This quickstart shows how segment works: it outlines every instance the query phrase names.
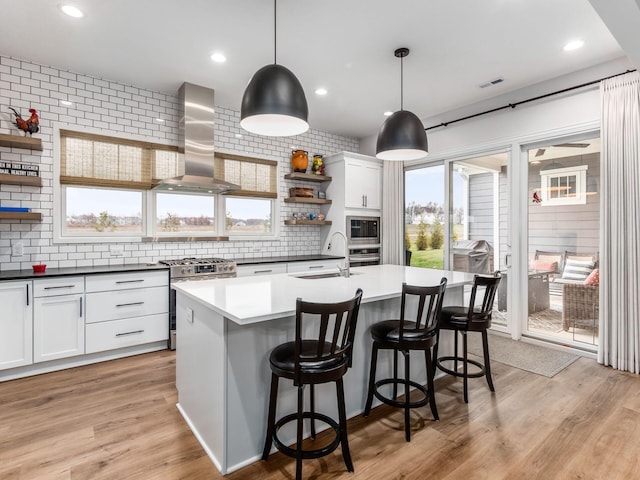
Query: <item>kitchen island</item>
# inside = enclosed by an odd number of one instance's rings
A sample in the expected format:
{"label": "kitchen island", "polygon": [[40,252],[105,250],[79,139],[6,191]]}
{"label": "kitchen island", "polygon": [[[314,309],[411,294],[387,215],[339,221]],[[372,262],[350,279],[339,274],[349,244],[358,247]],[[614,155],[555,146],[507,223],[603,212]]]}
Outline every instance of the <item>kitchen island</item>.
{"label": "kitchen island", "polygon": [[[362,412],[365,403],[371,347],[368,328],[372,323],[399,315],[402,283],[421,285],[436,285],[444,275],[448,280],[444,305],[462,302],[463,285],[473,283],[473,274],[389,265],[354,267],[350,278],[312,275],[288,274],[183,282],[173,284],[177,294],[177,327],[176,382],[178,393],[178,408],[194,434],[221,473],[229,473],[259,459],[262,452],[265,433],[270,381],[269,354],[274,347],[294,338],[296,297],[313,302],[338,302],[353,297],[357,288],[363,288],[363,294],[355,337],[353,366],[345,376],[345,389],[347,416],[352,417]],[[316,409],[335,418],[337,414],[334,384],[316,385]],[[277,417],[296,410],[296,390],[289,382],[280,382]],[[379,352],[378,377],[391,376],[391,352]],[[423,357],[415,354],[411,371],[423,373],[416,380],[426,384]],[[284,427],[280,437],[294,444],[295,432]],[[442,337],[440,352],[449,353],[447,338]]]}

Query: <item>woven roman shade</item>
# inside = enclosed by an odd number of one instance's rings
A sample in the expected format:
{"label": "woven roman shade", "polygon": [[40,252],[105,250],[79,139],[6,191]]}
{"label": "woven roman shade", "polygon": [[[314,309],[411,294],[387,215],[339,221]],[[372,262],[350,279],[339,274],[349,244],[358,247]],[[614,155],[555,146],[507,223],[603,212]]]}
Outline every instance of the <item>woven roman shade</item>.
{"label": "woven roman shade", "polygon": [[177,167],[177,148],[164,145],[92,134],[60,130],[60,183],[70,185],[139,189],[151,189],[153,185],[153,174],[157,170],[164,172]]}
{"label": "woven roman shade", "polygon": [[267,198],[277,198],[277,161],[259,159],[229,154],[215,153],[215,165],[214,176],[218,179],[240,185],[241,189],[228,192],[227,196],[237,196]]}

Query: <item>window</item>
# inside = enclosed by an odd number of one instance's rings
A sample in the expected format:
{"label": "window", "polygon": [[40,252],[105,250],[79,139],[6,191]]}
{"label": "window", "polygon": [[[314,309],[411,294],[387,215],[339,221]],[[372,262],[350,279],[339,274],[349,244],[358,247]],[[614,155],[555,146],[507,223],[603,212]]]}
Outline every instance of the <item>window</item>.
{"label": "window", "polygon": [[65,219],[62,226],[64,236],[118,236],[140,236],[143,232],[143,218],[144,204],[142,192],[129,190],[67,186],[64,190]]}
{"label": "window", "polygon": [[274,226],[275,200],[277,196],[277,162],[225,154],[216,154],[216,163],[215,168],[216,176],[226,181],[240,185],[240,190],[230,192],[224,197],[225,219],[224,231],[227,236],[255,236],[273,235],[275,231]]}
{"label": "window", "polygon": [[541,205],[545,206],[554,205],[586,204],[586,174],[588,167],[587,165],[577,166],[540,171],[541,181]]}
{"label": "window", "polygon": [[272,233],[272,220],[273,200],[264,199],[231,197],[225,199],[226,212],[225,233],[229,235],[239,234],[246,235],[262,235]]}
{"label": "window", "polygon": [[211,196],[162,192],[164,193],[156,193],[156,210],[155,233],[161,235],[183,234],[188,233],[194,235],[210,235],[216,232],[214,212],[215,212],[215,197]]}
{"label": "window", "polygon": [[215,153],[215,178],[239,185],[239,189],[224,195],[210,195],[197,193],[156,191],[152,189],[158,180],[184,174],[184,160],[177,147],[64,130],[60,130],[60,222],[55,225],[56,235],[77,241],[81,236],[85,242],[94,238],[109,241],[124,240],[127,236],[133,241],[145,236],[172,237],[209,237],[223,232],[228,236],[257,238],[276,235],[277,162],[223,153]]}

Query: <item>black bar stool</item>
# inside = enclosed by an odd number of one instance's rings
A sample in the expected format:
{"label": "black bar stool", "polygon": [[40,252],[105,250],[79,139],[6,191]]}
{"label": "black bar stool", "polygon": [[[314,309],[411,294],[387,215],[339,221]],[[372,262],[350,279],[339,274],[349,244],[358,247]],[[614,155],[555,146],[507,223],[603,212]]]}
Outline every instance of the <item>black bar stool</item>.
{"label": "black bar stool", "polygon": [[[442,307],[442,303],[447,281],[444,277],[438,286],[413,286],[403,283],[402,288],[400,319],[382,321],[371,326],[370,331],[373,342],[367,400],[363,415],[368,417],[374,396],[384,403],[396,407],[405,408],[405,439],[410,442],[410,409],[424,406],[428,402],[435,420],[439,419],[436,406],[433,381],[434,369],[432,362],[431,349],[437,341],[437,325]],[[424,350],[427,376],[427,388],[410,379],[410,350]],[[375,381],[378,349],[394,349],[394,369],[392,378]],[[414,296],[418,302],[416,320],[412,321],[405,319],[405,307],[408,296]],[[398,352],[404,355],[404,379],[399,379],[397,362]],[[392,398],[387,397],[378,390],[380,386],[393,384],[393,393]],[[414,387],[425,396],[419,400],[410,402],[410,387]],[[404,398],[401,402],[397,400],[397,388],[399,384],[404,385]]]}
{"label": "black bar stool", "polygon": [[[302,479],[302,460],[325,456],[341,445],[344,461],[348,471],[353,472],[353,466],[348,445],[346,415],[343,382],[343,377],[351,366],[354,336],[362,293],[362,289],[357,289],[355,297],[347,301],[336,303],[318,303],[306,302],[298,298],[296,305],[296,322],[295,341],[285,343],[275,348],[270,355],[270,365],[272,372],[267,431],[262,459],[267,461],[273,441],[278,450],[291,457],[296,458],[296,480]],[[339,417],[338,422],[323,414],[315,412],[314,385],[336,381],[337,398]],[[297,412],[275,421],[279,377],[291,379],[298,390]],[[335,439],[327,446],[313,450],[302,450],[303,422],[305,418],[310,420],[311,438],[315,440],[315,420],[322,421],[335,431]],[[297,422],[297,439],[295,449],[283,444],[278,437],[278,432],[281,427],[294,420]],[[303,395],[305,385],[310,385],[310,412],[304,412]],[[307,331],[314,331],[310,338]]]}
{"label": "black bar stool", "polygon": [[[454,331],[455,338],[454,349],[454,356],[437,357],[438,345],[433,349],[437,367],[444,372],[454,376],[463,378],[464,401],[468,404],[468,378],[475,378],[485,376],[490,390],[495,391],[491,376],[490,359],[489,355],[487,331],[491,326],[492,310],[496,292],[501,278],[498,271],[494,276],[475,276],[470,299],[469,306],[444,306],[438,328],[438,338],[441,330],[449,330]],[[480,332],[482,336],[484,364],[468,358],[467,343],[467,332]],[[481,305],[475,306],[478,288],[485,288]],[[458,333],[462,335],[463,345],[463,357],[458,356]],[[454,362],[453,369],[444,366],[443,362]],[[468,368],[470,364],[478,368],[478,371],[470,372]],[[458,362],[462,363],[463,371],[458,372]]]}

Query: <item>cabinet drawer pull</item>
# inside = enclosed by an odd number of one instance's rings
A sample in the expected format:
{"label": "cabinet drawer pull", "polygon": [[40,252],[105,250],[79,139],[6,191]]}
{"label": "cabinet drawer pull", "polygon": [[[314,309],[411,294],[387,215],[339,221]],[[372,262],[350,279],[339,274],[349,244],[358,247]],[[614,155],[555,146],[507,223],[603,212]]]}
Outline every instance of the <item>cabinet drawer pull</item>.
{"label": "cabinet drawer pull", "polygon": [[74,285],[64,285],[62,286],[58,286],[44,287],[44,290],[63,289],[74,288]]}
{"label": "cabinet drawer pull", "polygon": [[260,273],[269,273],[273,271],[272,269],[269,269],[265,270],[258,270],[254,271],[255,274]]}
{"label": "cabinet drawer pull", "polygon": [[83,317],[83,299],[84,298],[80,297],[80,317]]}
{"label": "cabinet drawer pull", "polygon": [[118,337],[130,335],[142,333],[144,332],[144,329],[133,331],[121,333],[116,333],[116,335],[114,336]]}
{"label": "cabinet drawer pull", "polygon": [[142,305],[145,303],[143,302],[131,302],[133,303],[118,304],[114,306],[118,307],[122,307],[131,306]]}
{"label": "cabinet drawer pull", "polygon": [[138,279],[136,280],[129,280],[117,281],[114,283],[118,284],[135,283],[145,282],[144,281],[144,279]]}
{"label": "cabinet drawer pull", "polygon": [[324,265],[312,265],[314,266],[310,266],[307,268],[312,269],[319,269],[324,268]]}

